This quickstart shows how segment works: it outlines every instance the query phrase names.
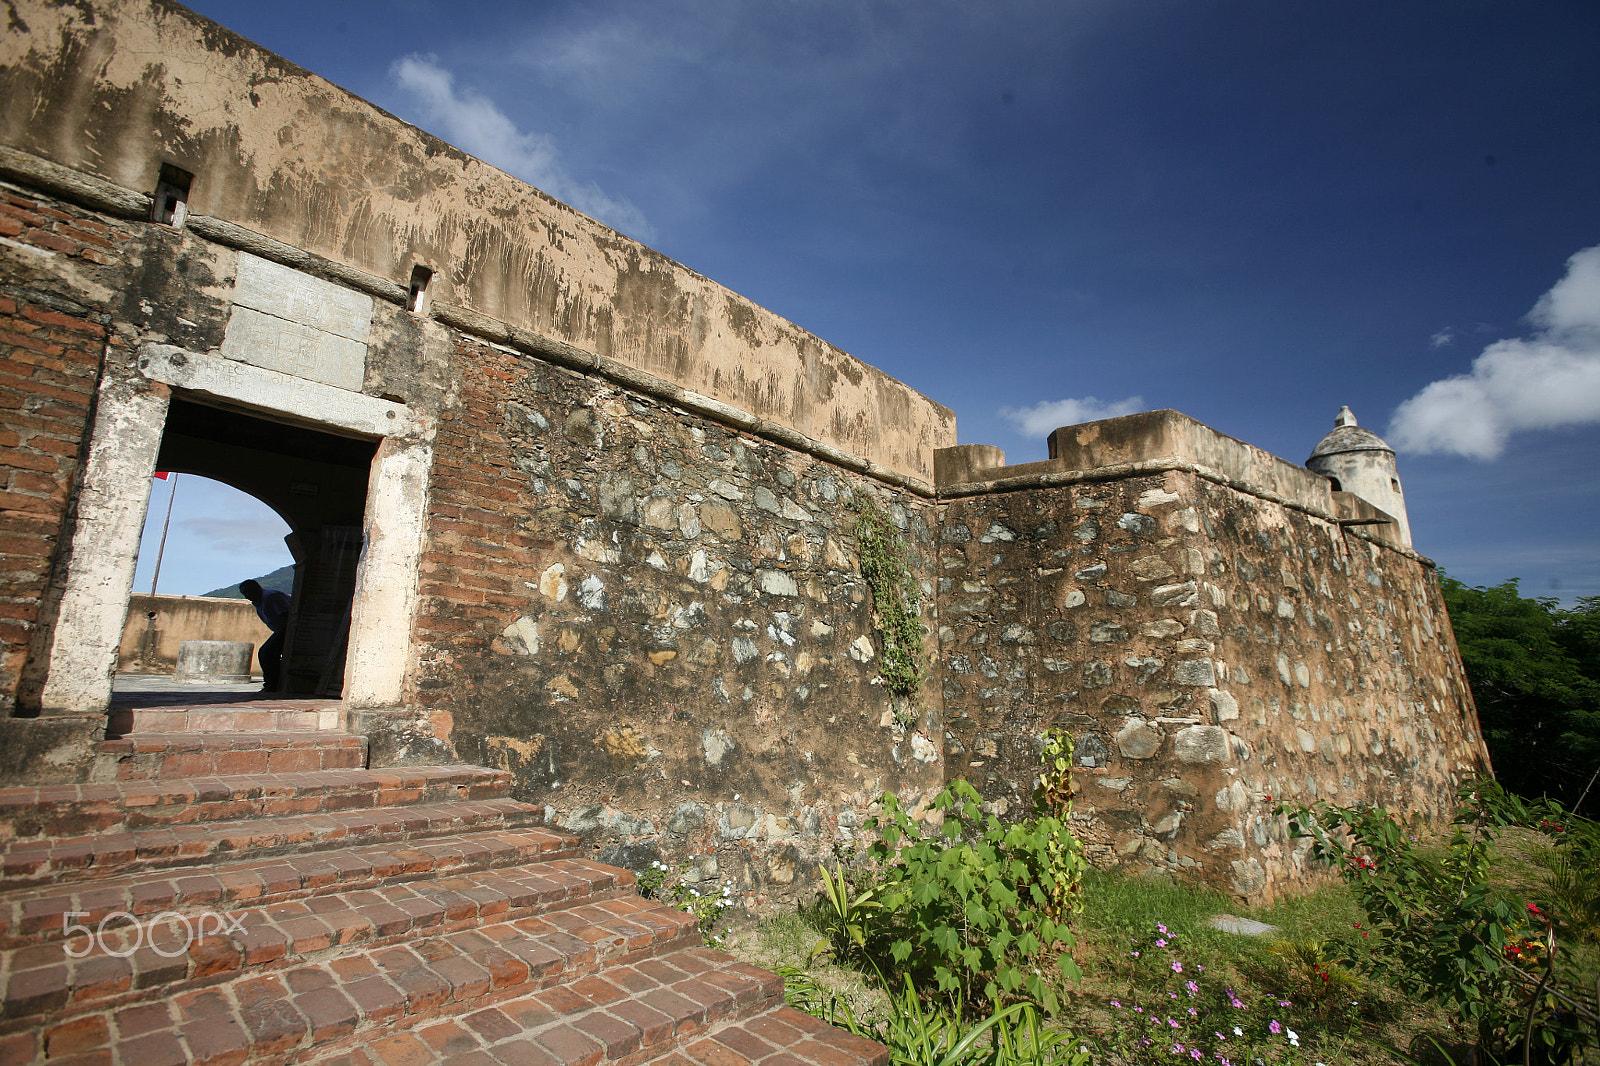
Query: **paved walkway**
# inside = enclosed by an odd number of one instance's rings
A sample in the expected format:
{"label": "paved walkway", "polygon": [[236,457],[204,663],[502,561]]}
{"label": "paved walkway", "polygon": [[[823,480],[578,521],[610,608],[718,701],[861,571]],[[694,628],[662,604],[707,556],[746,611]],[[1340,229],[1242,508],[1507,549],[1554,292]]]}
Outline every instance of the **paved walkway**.
{"label": "paved walkway", "polygon": [[316,700],[279,693],[265,694],[259,682],[178,682],[170,675],[117,674],[113,681],[112,707],[197,707],[221,704],[298,705],[314,702],[338,704],[337,700]]}

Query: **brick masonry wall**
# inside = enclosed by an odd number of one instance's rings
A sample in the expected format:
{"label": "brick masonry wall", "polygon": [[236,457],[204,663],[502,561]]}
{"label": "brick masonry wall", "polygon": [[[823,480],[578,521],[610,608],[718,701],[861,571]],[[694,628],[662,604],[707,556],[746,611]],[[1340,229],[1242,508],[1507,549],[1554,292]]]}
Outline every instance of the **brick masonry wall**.
{"label": "brick masonry wall", "polygon": [[121,266],[128,227],[71,206],[0,186],[0,237],[5,238],[6,274],[0,286],[0,576],[0,708],[9,711],[15,704],[20,676],[41,622],[41,608],[87,436],[93,395],[107,341],[109,314],[79,302],[81,291],[64,292],[55,275],[64,261],[86,264],[89,276],[98,278],[103,272],[94,268]]}
{"label": "brick masonry wall", "polygon": [[423,561],[415,699],[464,759],[511,770],[520,796],[547,803],[554,818],[582,834],[609,859],[638,867],[657,854],[694,862],[707,879],[731,878],[745,888],[782,892],[861,822],[865,808],[883,789],[898,789],[914,803],[942,782],[937,711],[924,708],[918,729],[902,730],[880,684],[869,591],[859,575],[847,498],[852,491],[872,492],[899,520],[924,569],[932,561],[931,507],[819,461],[565,370],[463,338],[457,345],[459,392],[441,416],[431,490],[429,549]]}
{"label": "brick masonry wall", "polygon": [[1260,896],[1312,875],[1271,810],[1280,801],[1377,802],[1397,811],[1439,816],[1464,775],[1487,764],[1433,570],[1408,556],[1344,534],[1338,526],[1184,473],[969,498],[946,504],[940,533],[941,641],[948,769],[971,780],[999,810],[1025,807],[1041,729],[1064,728],[1076,737],[1080,788],[1076,823],[1096,863],[1173,870],[1243,896]]}

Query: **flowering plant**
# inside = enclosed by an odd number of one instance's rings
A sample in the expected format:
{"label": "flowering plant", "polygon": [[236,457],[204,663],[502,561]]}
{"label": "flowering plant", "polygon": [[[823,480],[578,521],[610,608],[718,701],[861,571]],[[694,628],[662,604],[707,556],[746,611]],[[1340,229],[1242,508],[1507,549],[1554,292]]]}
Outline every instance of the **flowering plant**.
{"label": "flowering plant", "polygon": [[674,873],[670,867],[658,860],[652,860],[649,867],[637,876],[638,889],[643,898],[658,900],[683,910],[696,918],[702,937],[708,946],[718,947],[723,940],[712,931],[726,910],[736,905],[733,882],[725,880],[720,883],[720,892],[709,888],[703,892],[699,886],[687,883],[683,876],[687,869]]}
{"label": "flowering plant", "polygon": [[1102,1042],[1104,1049],[1128,1064],[1188,1062],[1232,1066],[1261,1063],[1298,1064],[1312,1061],[1302,1047],[1292,1000],[1274,995],[1248,1002],[1230,986],[1208,973],[1204,964],[1183,958],[1178,936],[1163,923],[1157,923],[1151,936],[1129,941],[1129,993],[1107,1001],[1114,1020]]}
{"label": "flowering plant", "polygon": [[1600,1045],[1600,994],[1577,984],[1559,970],[1560,948],[1573,908],[1569,902],[1563,915],[1548,913],[1539,904],[1518,900],[1496,877],[1493,863],[1498,835],[1509,826],[1535,829],[1554,836],[1587,821],[1562,811],[1552,801],[1526,801],[1506,793],[1493,781],[1480,778],[1463,786],[1450,838],[1441,848],[1422,845],[1394,816],[1380,808],[1282,806],[1294,835],[1311,838],[1313,855],[1336,866],[1355,890],[1371,927],[1350,962],[1380,973],[1400,988],[1439,1003],[1476,1028],[1480,1047],[1496,1059],[1517,1055],[1528,1061],[1537,1047],[1548,1062],[1569,1062],[1578,1047]]}

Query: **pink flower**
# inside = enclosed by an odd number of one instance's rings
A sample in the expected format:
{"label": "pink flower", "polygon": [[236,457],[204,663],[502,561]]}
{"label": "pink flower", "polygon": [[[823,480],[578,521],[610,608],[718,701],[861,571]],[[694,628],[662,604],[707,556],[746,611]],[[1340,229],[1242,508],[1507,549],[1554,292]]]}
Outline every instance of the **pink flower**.
{"label": "pink flower", "polygon": [[1195,1061],[1199,1061],[1202,1059],[1202,1055],[1199,1049],[1195,1048],[1190,1051],[1191,1056]]}
{"label": "pink flower", "polygon": [[1178,961],[1174,961],[1171,965],[1173,972],[1178,973],[1183,973],[1183,968],[1182,963]]}
{"label": "pink flower", "polygon": [[1120,1009],[1122,1005],[1117,1000],[1113,1000],[1109,1002],[1112,1007]]}
{"label": "pink flower", "polygon": [[1282,1028],[1281,1024],[1276,1020],[1272,1020],[1269,1024],[1269,1029],[1272,1034],[1276,1035],[1280,1033]]}
{"label": "pink flower", "polygon": [[1192,980],[1186,982],[1185,987],[1190,997],[1194,997],[1198,991],[1198,986],[1196,982]]}
{"label": "pink flower", "polygon": [[1159,931],[1163,936],[1167,935],[1168,931],[1167,927],[1163,923],[1158,923],[1157,927]]}
{"label": "pink flower", "polygon": [[1167,940],[1158,938],[1155,942],[1155,946],[1159,947],[1163,947],[1167,946]]}

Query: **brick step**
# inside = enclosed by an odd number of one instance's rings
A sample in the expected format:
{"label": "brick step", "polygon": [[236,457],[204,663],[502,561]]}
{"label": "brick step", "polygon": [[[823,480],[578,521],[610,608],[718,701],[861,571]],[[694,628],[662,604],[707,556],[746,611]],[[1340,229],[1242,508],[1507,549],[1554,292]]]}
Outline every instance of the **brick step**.
{"label": "brick step", "polygon": [[118,738],[134,733],[165,732],[197,732],[342,731],[344,712],[338,701],[317,701],[281,701],[236,705],[146,708],[113,707],[108,714],[108,736]]}
{"label": "brick step", "polygon": [[16,890],[0,895],[0,950],[59,941],[70,923],[97,927],[109,915],[127,915],[110,921],[107,928],[170,911],[232,910],[372,888],[400,881],[413,885],[426,879],[466,875],[539,861],[538,875],[566,889],[561,899],[579,899],[633,883],[631,873],[577,859],[576,839],[537,827],[519,830],[446,835],[410,841],[290,854],[279,858],[216,863],[202,867],[147,871],[142,874]]}
{"label": "brick step", "polygon": [[366,765],[367,738],[325,731],[295,733],[227,732],[130,733],[120,738],[102,742],[89,778],[91,782],[146,780],[250,774],[268,774],[361,768]]}
{"label": "brick step", "polygon": [[0,834],[10,833],[16,841],[214,822],[454,801],[500,799],[509,791],[511,776],[504,771],[466,765],[380,769],[341,769],[295,773],[243,775],[0,788]]}
{"label": "brick step", "polygon": [[[444,978],[456,1003],[492,993],[502,997],[531,982],[530,988],[578,979],[615,959],[637,960],[700,943],[692,916],[631,896],[541,904],[540,897],[557,895],[561,888],[538,876],[536,863],[522,880],[506,875],[495,886],[460,884],[452,891],[430,882],[431,891],[409,891],[403,886],[283,903],[236,913],[237,927],[222,928],[222,921],[199,937],[177,922],[149,929],[125,926],[97,938],[29,947],[8,953],[4,992],[0,994],[0,1032],[11,1032],[73,1017],[171,997],[192,988],[232,980],[254,982],[273,973],[292,982],[344,971],[343,984],[384,971],[410,970],[426,957],[431,974],[412,981],[422,998]],[[416,996],[407,996],[405,1011],[418,1010]],[[71,959],[68,950],[84,950],[85,958]]]}
{"label": "brick step", "polygon": [[518,830],[543,824],[543,808],[507,799],[494,799],[346,810],[275,818],[160,827],[77,837],[8,842],[0,853],[0,889],[21,888],[43,883],[60,883],[112,877],[136,871],[193,865],[248,856],[259,857],[399,841],[413,841],[472,829],[490,832]]}
{"label": "brick step", "polygon": [[589,1066],[601,1062],[663,1066],[794,1066],[806,1062],[836,1066],[887,1066],[887,1048],[844,1032],[781,1003],[781,980],[715,953],[709,969],[673,978],[666,971],[707,961],[694,953],[665,956],[646,975],[644,966],[603,973],[595,979],[419,1026],[346,1049],[340,1044],[299,1060],[322,1066],[400,1066],[412,1063],[443,1063],[455,1066]]}
{"label": "brick step", "polygon": [[547,1027],[568,1015],[586,1016],[601,1006],[663,988],[674,991],[676,1007],[701,1025],[781,995],[781,979],[747,967],[724,968],[722,957],[702,950],[692,916],[631,896],[368,950],[338,947],[316,962],[191,982],[167,981],[114,998],[49,1003],[40,995],[30,1006],[36,1013],[14,1019],[16,1031],[0,1040],[0,1061],[22,1061],[77,1053],[110,1052],[118,1062],[148,1064],[191,1061],[280,1062],[327,1056],[439,1018],[464,1017],[511,1003],[523,1022]]}

